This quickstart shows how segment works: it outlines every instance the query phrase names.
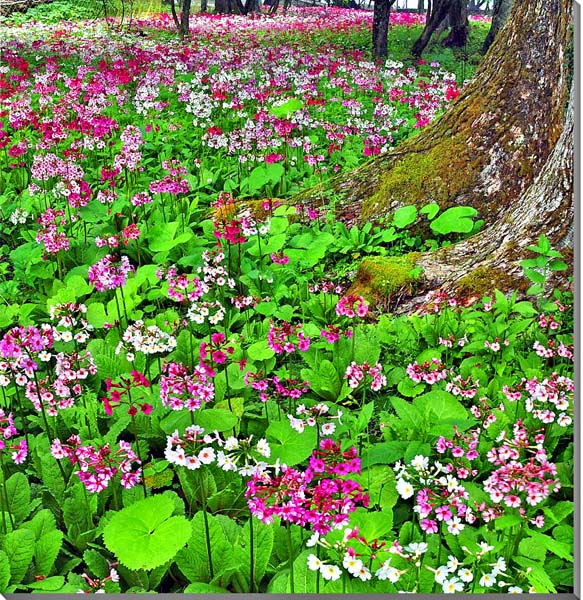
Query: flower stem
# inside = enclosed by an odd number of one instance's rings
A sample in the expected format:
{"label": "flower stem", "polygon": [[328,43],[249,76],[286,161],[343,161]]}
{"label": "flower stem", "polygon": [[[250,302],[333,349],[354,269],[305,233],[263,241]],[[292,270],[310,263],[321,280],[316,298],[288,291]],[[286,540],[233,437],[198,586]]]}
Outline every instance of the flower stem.
{"label": "flower stem", "polygon": [[9,517],[10,522],[13,530],[14,530],[14,523],[12,515],[9,509],[9,501],[6,487],[7,475],[4,462],[3,452],[0,450],[0,462],[2,473],[3,480],[2,483],[2,489],[4,496],[6,511],[3,510],[2,513],[3,523],[5,532],[7,533],[6,527],[5,512],[7,512]]}
{"label": "flower stem", "polygon": [[249,522],[250,544],[250,580],[249,593],[255,593],[255,560],[254,539],[254,535],[253,518],[250,514]]}
{"label": "flower stem", "polygon": [[294,571],[293,562],[294,564],[293,545],[291,531],[291,524],[287,521],[287,527],[288,549],[289,555],[290,577],[290,590],[293,595],[295,593],[294,580]]}
{"label": "flower stem", "polygon": [[209,569],[210,578],[211,582],[214,578],[214,571],[212,557],[209,523],[208,522],[207,508],[206,497],[207,491],[203,483],[203,479],[202,472],[199,472],[200,481],[201,503],[202,507],[205,532],[206,545]]}

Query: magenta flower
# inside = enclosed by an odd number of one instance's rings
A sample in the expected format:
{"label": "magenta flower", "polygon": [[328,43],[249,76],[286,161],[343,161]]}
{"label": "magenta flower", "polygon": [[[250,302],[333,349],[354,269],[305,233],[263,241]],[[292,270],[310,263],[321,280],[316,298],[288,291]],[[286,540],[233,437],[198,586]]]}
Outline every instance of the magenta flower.
{"label": "magenta flower", "polygon": [[129,273],[134,271],[133,265],[131,265],[127,256],[122,256],[118,259],[115,255],[107,255],[90,267],[88,273],[90,283],[93,283],[98,291],[114,290],[126,284]]}

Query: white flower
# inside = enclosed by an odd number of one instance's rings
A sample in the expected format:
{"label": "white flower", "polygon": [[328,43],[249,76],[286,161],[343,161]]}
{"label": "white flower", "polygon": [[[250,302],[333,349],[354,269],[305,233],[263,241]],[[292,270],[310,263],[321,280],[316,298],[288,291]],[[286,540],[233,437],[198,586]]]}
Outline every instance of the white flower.
{"label": "white flower", "polygon": [[343,560],[343,567],[351,574],[356,576],[360,570],[364,566],[361,560],[356,558],[352,556],[348,553],[345,553]]}
{"label": "white flower", "polygon": [[462,581],[467,583],[472,581],[474,577],[472,572],[468,569],[467,568],[463,568],[458,571],[458,575]]}
{"label": "white flower", "polygon": [[324,580],[335,581],[339,579],[341,575],[341,571],[339,567],[335,565],[322,565],[320,568],[320,572]]}
{"label": "white flower", "polygon": [[461,523],[460,517],[452,517],[454,518],[447,522],[448,527],[448,531],[453,535],[458,535],[465,528],[465,524]]}
{"label": "white flower", "polygon": [[449,571],[451,572],[455,572],[459,565],[459,561],[458,560],[455,556],[449,555],[448,558],[447,566]]}
{"label": "white flower", "polygon": [[511,594],[518,594],[523,593],[523,589],[517,586],[510,586],[508,589],[508,593]]}
{"label": "white flower", "polygon": [[233,436],[230,436],[230,437],[226,439],[225,444],[224,443],[225,450],[230,451],[238,449],[239,445],[238,439]]}
{"label": "white flower", "polygon": [[418,556],[428,551],[428,545],[423,542],[419,543],[412,543],[406,546],[404,550],[410,553],[414,554]]}
{"label": "white flower", "polygon": [[201,463],[207,465],[212,463],[215,459],[215,452],[213,448],[205,448],[198,453],[198,458]]}
{"label": "white flower", "polygon": [[307,565],[309,569],[313,571],[317,571],[323,566],[323,562],[315,555],[311,553],[308,557],[308,560]]}
{"label": "white flower", "polygon": [[324,423],[321,428],[321,434],[324,436],[332,435],[334,432],[336,427],[334,423],[328,422],[330,423]]}
{"label": "white flower", "polygon": [[399,570],[391,566],[390,565],[390,559],[383,563],[381,567],[376,571],[375,576],[380,580],[384,580],[388,579],[390,582],[395,583],[399,580],[401,573]]}
{"label": "white flower", "polygon": [[410,464],[418,471],[423,470],[427,470],[429,465],[429,458],[422,455],[416,455]]}
{"label": "white flower", "polygon": [[437,568],[434,572],[435,582],[439,584],[443,584],[448,576],[449,572],[446,566],[442,565]]}
{"label": "white flower", "polygon": [[444,581],[442,585],[443,593],[454,593],[459,591],[463,591],[463,583],[459,581],[460,580],[456,577],[451,578],[451,579]]}
{"label": "white flower", "polygon": [[217,464],[222,470],[227,471],[236,471],[237,469],[236,465],[229,455],[225,455],[225,453],[220,450],[217,454]]}
{"label": "white flower", "polygon": [[257,443],[256,449],[259,454],[267,458],[271,457],[270,456],[270,447],[266,439],[262,438]]}
{"label": "white flower", "polygon": [[371,573],[367,567],[363,566],[358,572],[359,573],[354,573],[354,575],[359,577],[363,582],[370,580],[372,576]]}
{"label": "white flower", "polygon": [[314,547],[317,543],[319,540],[319,533],[315,532],[311,536],[306,543],[306,547]]}
{"label": "white flower", "polygon": [[495,577],[491,574],[485,574],[487,573],[483,574],[479,581],[479,585],[485,587],[493,587],[496,582],[496,581]]}
{"label": "white flower", "polygon": [[399,494],[403,499],[407,499],[414,495],[414,489],[410,483],[401,478],[397,482],[396,488]]}
{"label": "white flower", "polygon": [[201,464],[202,464],[198,457],[194,456],[187,456],[189,457],[185,457],[185,465],[188,469],[193,470],[200,468]]}

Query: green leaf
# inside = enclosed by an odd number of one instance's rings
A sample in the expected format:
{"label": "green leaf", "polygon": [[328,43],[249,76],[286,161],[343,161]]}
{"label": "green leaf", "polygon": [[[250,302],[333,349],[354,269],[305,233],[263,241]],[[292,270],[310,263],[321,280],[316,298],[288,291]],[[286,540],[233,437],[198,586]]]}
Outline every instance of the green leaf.
{"label": "green leaf", "polygon": [[83,559],[88,568],[88,573],[95,577],[103,579],[109,575],[110,571],[107,559],[96,550],[91,549],[85,551],[83,554]]}
{"label": "green leaf", "polygon": [[550,261],[548,264],[549,269],[553,271],[559,271],[568,269],[568,265],[562,260],[557,259]]}
{"label": "green leaf", "polygon": [[393,225],[398,228],[402,229],[413,223],[417,217],[417,208],[413,205],[409,205],[398,208],[393,215]]}
{"label": "green leaf", "polygon": [[365,468],[377,464],[390,464],[402,459],[408,446],[409,442],[405,441],[392,441],[390,442],[370,445],[363,454],[362,459],[362,466]]}
{"label": "green leaf", "polygon": [[[316,552],[304,551],[296,557],[293,562],[294,584],[294,594],[312,594],[316,592],[316,585],[317,573],[309,569],[307,564],[308,556]],[[286,589],[286,593],[291,593],[291,583],[288,577]]]}
{"label": "green leaf", "polygon": [[563,559],[573,563],[572,547],[571,544],[559,541],[551,537],[533,530],[529,530],[528,534],[537,544]]}
{"label": "green leaf", "polygon": [[276,353],[270,348],[267,340],[263,340],[254,343],[247,348],[247,353],[250,359],[254,361],[259,361],[271,359]]}
{"label": "green leaf", "polygon": [[[176,554],[176,563],[178,567],[190,582],[201,581],[211,582],[208,553],[206,539],[206,532],[203,512],[199,511],[192,519],[192,534],[188,542],[188,546]],[[222,573],[235,569],[239,566],[235,558],[232,545],[227,539],[222,527],[212,515],[207,514],[208,530],[213,568],[214,582]]]}
{"label": "green leaf", "polygon": [[183,516],[171,516],[175,508],[172,498],[162,495],[149,497],[121,510],[113,516],[104,529],[103,537],[106,547],[115,554],[120,562],[131,570],[152,569],[161,565],[172,559],[186,543],[192,534],[192,524]]}
{"label": "green leaf", "polygon": [[439,204],[435,203],[429,203],[421,208],[419,211],[420,214],[426,214],[428,219],[431,220],[436,216],[440,209]]}
{"label": "green leaf", "polygon": [[519,546],[519,554],[542,563],[544,562],[546,555],[546,549],[538,543],[532,538],[526,538],[521,540]]}
{"label": "green leaf", "polygon": [[[14,473],[6,482],[6,491],[8,498],[8,502],[7,511],[11,513],[16,523],[22,522],[29,514],[31,509],[30,502],[30,485],[26,476],[22,473]],[[5,507],[4,500],[0,506]]]}
{"label": "green leaf", "polygon": [[229,590],[217,586],[202,582],[195,582],[188,585],[183,591],[183,593],[190,594],[228,594]]}
{"label": "green leaf", "polygon": [[34,552],[35,542],[33,533],[30,530],[24,529],[11,532],[4,536],[3,544],[4,550],[9,560],[11,573],[10,584],[17,584],[21,582],[27,571],[32,561]]}
{"label": "green leaf", "polygon": [[377,539],[383,539],[391,530],[393,522],[393,518],[392,511],[382,512],[374,512],[363,508],[359,508],[350,516],[350,521],[351,527],[358,526],[359,534],[368,540]]}
{"label": "green leaf", "polygon": [[2,550],[0,550],[0,594],[6,591],[11,577],[10,564],[8,555]]}
{"label": "green leaf", "polygon": [[271,423],[266,431],[266,435],[271,447],[271,460],[274,461],[279,458],[280,462],[289,466],[296,465],[309,457],[316,445],[317,439],[317,433],[314,427],[307,427],[301,434],[294,430],[287,421],[276,421]]}
{"label": "green leaf", "polygon": [[27,585],[28,589],[34,590],[52,592],[62,591],[62,589],[65,584],[65,578],[62,576],[53,576]]}
{"label": "green leaf", "polygon": [[556,593],[556,589],[552,581],[545,571],[541,564],[524,556],[515,556],[514,561],[521,566],[525,568],[526,573],[526,577],[531,585],[535,588],[535,593]]}
{"label": "green leaf", "polygon": [[304,105],[303,101],[293,97],[289,99],[284,103],[271,107],[269,111],[270,114],[279,118],[288,118],[292,114],[296,112],[301,109]]}
{"label": "green leaf", "polygon": [[195,423],[204,428],[205,432],[217,431],[222,432],[231,430],[237,424],[238,420],[237,416],[228,410],[217,408],[213,408],[195,412]]}
{"label": "green leaf", "polygon": [[473,218],[478,214],[477,210],[472,207],[462,206],[456,206],[448,209],[437,217],[435,220],[431,221],[430,226],[434,233],[445,235],[452,233],[467,233],[471,232],[474,226]]}
{"label": "green leaf", "polygon": [[[264,575],[273,549],[274,541],[274,527],[270,525],[266,525],[254,518],[251,518],[254,534],[255,579],[256,583],[260,582]],[[248,582],[250,578],[250,525],[248,521],[243,527],[240,533],[236,550],[236,557],[239,569]]]}
{"label": "green leaf", "polygon": [[54,564],[58,554],[61,549],[63,541],[63,535],[62,531],[54,530],[43,535],[36,543],[34,549],[34,556],[36,567],[36,574],[41,575],[48,576]]}
{"label": "green leaf", "polygon": [[408,402],[396,396],[391,396],[389,400],[404,426],[409,429],[415,431],[420,429],[423,421],[423,416],[417,408]]}

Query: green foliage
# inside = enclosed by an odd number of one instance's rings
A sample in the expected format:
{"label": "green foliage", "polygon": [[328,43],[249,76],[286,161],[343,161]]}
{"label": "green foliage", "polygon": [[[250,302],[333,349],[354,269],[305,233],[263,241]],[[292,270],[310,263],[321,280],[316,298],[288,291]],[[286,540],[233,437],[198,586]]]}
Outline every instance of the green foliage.
{"label": "green foliage", "polygon": [[168,496],[153,496],[135,503],[114,514],[105,527],[103,534],[104,543],[109,550],[116,555],[121,564],[133,570],[143,569],[150,570],[163,564],[175,557],[178,551],[184,546],[191,535],[192,529],[190,522],[182,516],[172,516],[175,511],[174,503]]}

